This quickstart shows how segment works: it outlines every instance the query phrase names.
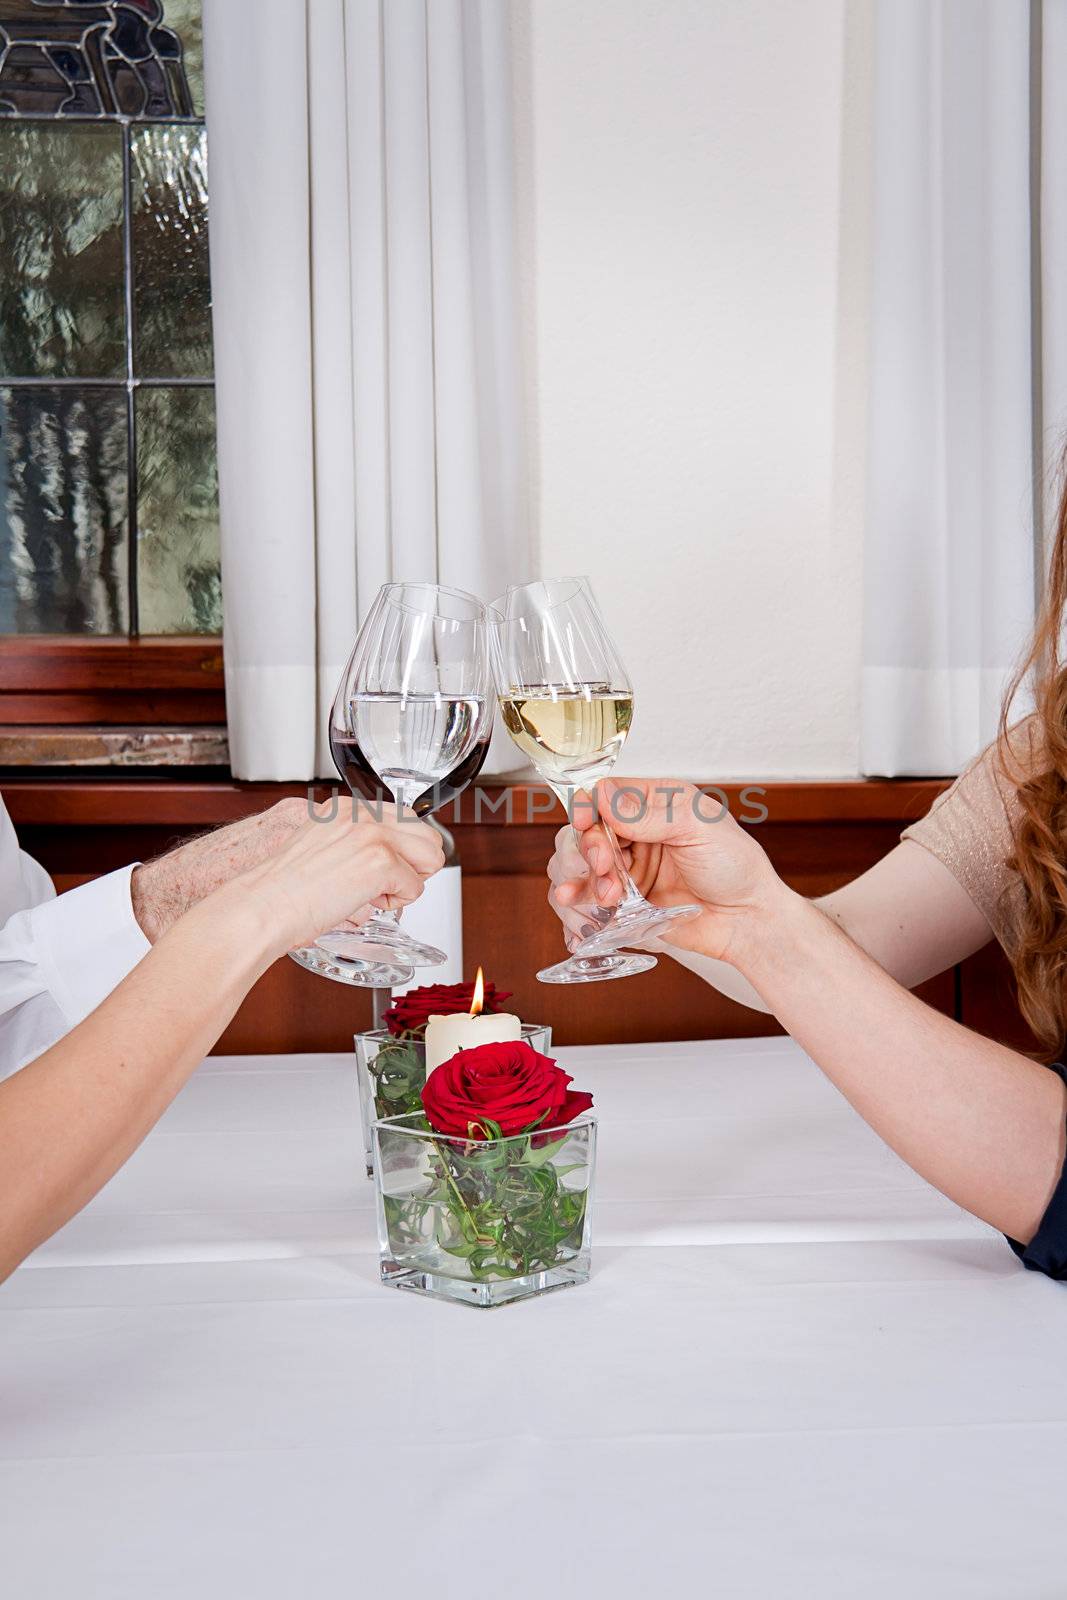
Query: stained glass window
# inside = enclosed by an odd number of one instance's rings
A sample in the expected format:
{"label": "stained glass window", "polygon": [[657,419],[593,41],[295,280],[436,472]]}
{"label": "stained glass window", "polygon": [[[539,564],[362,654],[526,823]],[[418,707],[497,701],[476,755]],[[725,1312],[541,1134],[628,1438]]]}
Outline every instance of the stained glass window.
{"label": "stained glass window", "polygon": [[200,0],[0,0],[0,633],[210,633],[222,630],[208,246],[207,148],[203,122]]}

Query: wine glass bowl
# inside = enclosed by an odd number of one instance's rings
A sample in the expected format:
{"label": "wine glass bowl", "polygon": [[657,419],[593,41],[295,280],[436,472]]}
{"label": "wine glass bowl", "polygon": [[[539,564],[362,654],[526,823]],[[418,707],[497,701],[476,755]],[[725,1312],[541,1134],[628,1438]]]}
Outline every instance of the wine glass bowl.
{"label": "wine glass bowl", "polygon": [[[491,679],[483,602],[464,591],[432,584],[395,583],[381,588],[362,626],[334,698],[329,733],[333,760],[355,799],[374,805],[386,797],[424,817],[458,794],[478,775],[487,753],[492,721]],[[377,910],[357,931],[337,929],[317,939],[315,947],[294,953],[294,958],[326,976],[364,986],[399,986],[409,981],[414,967],[442,964],[446,953],[408,937],[396,913]]]}
{"label": "wine glass bowl", "polygon": [[[511,738],[558,796],[570,816],[575,788],[590,790],[613,769],[632,724],[634,705],[632,684],[617,649],[603,621],[587,578],[544,579],[512,588],[488,610],[488,632],[502,720]],[[540,981],[567,983],[599,981],[645,971],[656,964],[653,957],[622,949],[655,937],[671,923],[700,915],[700,906],[653,907],[638,890],[626,868],[611,827],[603,825],[624,895],[612,912],[592,899],[578,909],[582,920],[596,930],[576,944],[569,959],[537,973]]]}

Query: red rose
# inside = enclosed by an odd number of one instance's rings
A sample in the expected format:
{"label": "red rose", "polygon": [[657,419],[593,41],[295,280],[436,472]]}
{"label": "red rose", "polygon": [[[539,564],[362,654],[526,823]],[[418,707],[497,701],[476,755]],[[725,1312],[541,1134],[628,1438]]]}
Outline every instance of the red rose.
{"label": "red rose", "polygon": [[430,1073],[422,1090],[423,1106],[432,1128],[443,1134],[473,1139],[486,1138],[485,1121],[496,1122],[505,1138],[534,1128],[549,1129],[569,1122],[593,1105],[591,1094],[569,1090],[572,1078],[553,1061],[523,1042],[489,1043],[459,1052]]}
{"label": "red rose", "polygon": [[[473,998],[474,982],[449,985],[432,985],[415,988],[400,998],[385,1012],[383,1020],[390,1033],[397,1036],[407,1033],[422,1033],[430,1016],[469,1013]],[[483,1013],[490,1014],[499,1011],[502,1002],[510,998],[510,992],[496,990],[495,984],[487,983],[484,990]]]}

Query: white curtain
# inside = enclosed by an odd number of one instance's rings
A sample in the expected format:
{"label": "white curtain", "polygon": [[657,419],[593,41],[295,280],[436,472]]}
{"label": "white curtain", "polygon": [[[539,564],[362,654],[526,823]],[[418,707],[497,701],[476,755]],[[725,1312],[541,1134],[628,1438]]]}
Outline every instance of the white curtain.
{"label": "white curtain", "polygon": [[365,608],[382,581],[441,581],[491,597],[528,568],[514,240],[508,7],[495,0],[204,0],[204,21],[228,716],[233,770],[239,778],[304,779],[331,771],[324,736],[330,700]]}
{"label": "white curtain", "polygon": [[1033,470],[1040,457],[1031,356],[1031,136],[1030,7],[1025,0],[877,0],[874,129],[874,242],[870,440],[861,759],[865,773],[890,775],[954,773],[995,734],[1002,687],[1032,623],[1034,596]]}

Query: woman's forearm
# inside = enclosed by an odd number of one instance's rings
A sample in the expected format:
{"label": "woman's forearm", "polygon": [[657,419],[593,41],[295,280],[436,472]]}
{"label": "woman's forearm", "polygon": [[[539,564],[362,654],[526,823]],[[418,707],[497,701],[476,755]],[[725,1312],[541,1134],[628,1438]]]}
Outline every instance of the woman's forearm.
{"label": "woman's forearm", "polygon": [[[991,939],[990,925],[948,868],[918,845],[906,840],[861,876],[813,902],[854,942],[899,983],[909,989],[964,959]],[[745,977],[727,963],[662,942],[657,946],[728,997],[755,1010],[767,1011],[768,1007]]]}
{"label": "woman's forearm", "polygon": [[756,1011],[769,1014],[770,1008],[753,986],[736,968],[727,963],[696,951],[672,945],[661,939],[650,945],[657,953],[668,955],[727,998]]}
{"label": "woman's forearm", "polygon": [[894,981],[812,904],[780,886],[767,908],[740,919],[728,951],[731,963],[753,985],[779,1020],[876,1131],[912,1167],[956,1202],[1015,1239],[1029,1242],[1055,1188],[1064,1161],[1065,1095],[1061,1080],[1038,1063],[975,1034],[923,1004]]}
{"label": "woman's forearm", "polygon": [[96,1011],[37,1060],[0,1084],[0,1279],[84,1205],[128,1158],[214,1043],[249,988],[277,953],[265,933],[262,920],[237,887],[223,890],[181,918]]}

